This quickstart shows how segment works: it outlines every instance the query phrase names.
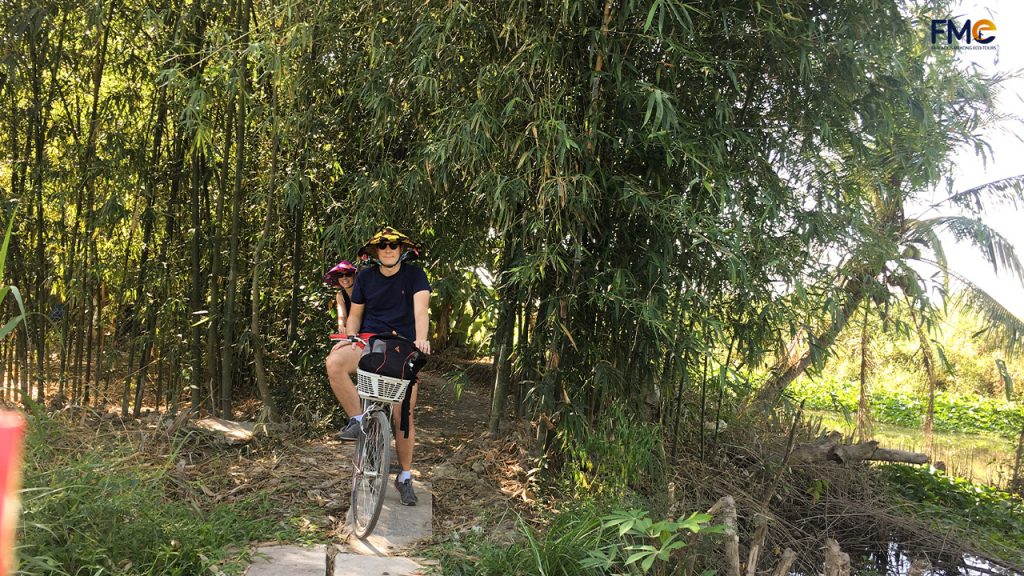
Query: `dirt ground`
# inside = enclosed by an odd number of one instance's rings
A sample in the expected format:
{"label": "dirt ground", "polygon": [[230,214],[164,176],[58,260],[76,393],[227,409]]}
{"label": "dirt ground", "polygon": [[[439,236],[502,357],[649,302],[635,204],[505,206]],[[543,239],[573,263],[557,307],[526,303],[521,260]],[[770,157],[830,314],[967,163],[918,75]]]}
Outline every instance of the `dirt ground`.
{"label": "dirt ground", "polygon": [[[504,533],[511,537],[515,524],[512,508],[523,508],[529,500],[526,457],[515,444],[491,440],[486,433],[490,391],[488,365],[453,360],[421,373],[421,385],[416,412],[417,442],[413,468],[414,478],[432,485],[434,542],[443,541],[458,532],[486,529],[500,539]],[[299,427],[293,429],[273,430],[243,447],[225,447],[200,434],[181,449],[171,476],[179,497],[194,501],[198,505],[236,500],[257,493],[271,498],[276,508],[299,520],[301,529],[314,541],[341,540],[346,537],[343,520],[348,509],[353,444],[332,440],[328,434],[314,436]],[[169,424],[167,418],[148,425],[155,441]],[[443,373],[461,373],[461,389],[446,379]],[[153,442],[153,452],[163,452]]]}

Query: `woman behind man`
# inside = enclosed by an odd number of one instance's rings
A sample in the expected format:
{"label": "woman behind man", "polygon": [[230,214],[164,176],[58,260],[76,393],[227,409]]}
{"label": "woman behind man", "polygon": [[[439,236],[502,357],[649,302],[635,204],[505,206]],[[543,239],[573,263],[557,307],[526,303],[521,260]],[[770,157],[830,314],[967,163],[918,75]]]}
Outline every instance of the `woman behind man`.
{"label": "woman behind man", "polygon": [[351,304],[351,299],[356,271],[356,267],[347,260],[342,260],[325,274],[323,280],[328,287],[336,288],[335,298],[337,322],[337,333],[344,333]]}

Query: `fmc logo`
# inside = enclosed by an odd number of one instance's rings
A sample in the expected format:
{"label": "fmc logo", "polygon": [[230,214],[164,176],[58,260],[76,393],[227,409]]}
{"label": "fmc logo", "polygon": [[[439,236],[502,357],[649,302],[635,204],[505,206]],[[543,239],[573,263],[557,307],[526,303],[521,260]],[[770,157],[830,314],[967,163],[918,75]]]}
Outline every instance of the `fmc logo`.
{"label": "fmc logo", "polygon": [[997,31],[996,25],[990,19],[979,19],[973,23],[969,18],[960,28],[953,19],[932,19],[931,24],[931,43],[936,45],[938,36],[945,34],[946,44],[952,44],[954,38],[970,44],[974,42],[981,44],[989,44],[995,40],[995,35],[986,33]]}

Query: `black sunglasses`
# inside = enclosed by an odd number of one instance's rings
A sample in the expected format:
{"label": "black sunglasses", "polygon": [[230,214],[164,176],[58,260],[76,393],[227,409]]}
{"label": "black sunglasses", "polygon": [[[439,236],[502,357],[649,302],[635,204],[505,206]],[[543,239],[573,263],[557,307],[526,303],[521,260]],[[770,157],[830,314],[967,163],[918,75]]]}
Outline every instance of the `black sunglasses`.
{"label": "black sunglasses", "polygon": [[343,272],[337,275],[340,277],[347,278],[355,276],[355,272],[350,271],[348,272]]}
{"label": "black sunglasses", "polygon": [[385,242],[381,242],[377,244],[377,249],[383,250],[387,248],[394,250],[398,249],[402,244],[398,242]]}

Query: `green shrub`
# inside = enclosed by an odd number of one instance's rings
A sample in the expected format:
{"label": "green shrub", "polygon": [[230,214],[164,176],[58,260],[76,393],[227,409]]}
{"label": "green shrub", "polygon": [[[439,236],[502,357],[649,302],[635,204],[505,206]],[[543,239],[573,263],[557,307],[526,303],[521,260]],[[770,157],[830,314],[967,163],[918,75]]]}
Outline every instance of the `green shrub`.
{"label": "green shrub", "polygon": [[564,481],[563,490],[570,495],[584,494],[604,501],[629,502],[637,501],[641,506],[657,508],[664,503],[659,500],[666,484],[663,453],[662,433],[658,425],[631,414],[623,407],[613,406],[608,408],[597,424],[591,427],[585,417],[570,411],[566,412],[559,429],[559,436],[566,459],[564,468],[560,470]]}
{"label": "green shrub", "polygon": [[608,543],[596,550],[591,551],[585,565],[599,568],[606,573],[610,572],[640,575],[668,573],[681,550],[687,546],[686,534],[723,532],[725,526],[709,526],[711,515],[696,513],[676,521],[669,520],[653,521],[646,512],[639,510],[624,511],[616,511],[602,518],[603,540]]}
{"label": "green shrub", "polygon": [[679,560],[679,554],[687,544],[687,536],[692,533],[720,533],[723,527],[707,525],[711,518],[704,514],[694,514],[676,521],[670,520],[654,521],[645,510],[617,510],[604,514],[591,502],[578,502],[572,508],[558,513],[547,526],[535,530],[520,519],[518,541],[510,546],[497,545],[484,539],[481,534],[449,544],[439,551],[444,574],[451,576],[532,576],[539,575],[562,576],[599,576],[609,574],[647,575],[672,573]]}

